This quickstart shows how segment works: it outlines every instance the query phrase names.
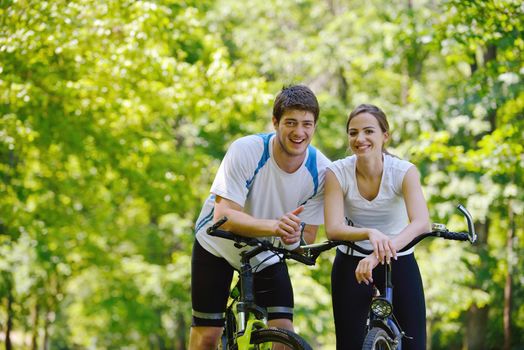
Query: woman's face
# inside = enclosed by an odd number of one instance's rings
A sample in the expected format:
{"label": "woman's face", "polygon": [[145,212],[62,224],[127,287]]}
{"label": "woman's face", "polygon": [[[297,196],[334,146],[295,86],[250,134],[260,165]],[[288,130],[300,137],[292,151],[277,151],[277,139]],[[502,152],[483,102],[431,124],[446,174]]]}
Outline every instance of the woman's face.
{"label": "woman's face", "polygon": [[383,132],[376,117],[369,113],[365,112],[359,114],[351,119],[348,128],[348,135],[349,145],[353,153],[358,156],[365,156],[382,155],[384,143],[386,142],[389,136],[387,132]]}

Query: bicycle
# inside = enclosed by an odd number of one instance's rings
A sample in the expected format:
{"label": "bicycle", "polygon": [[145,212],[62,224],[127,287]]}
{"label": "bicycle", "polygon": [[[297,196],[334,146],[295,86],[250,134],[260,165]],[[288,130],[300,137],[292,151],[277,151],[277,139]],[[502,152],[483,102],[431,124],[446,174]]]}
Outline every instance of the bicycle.
{"label": "bicycle", "polygon": [[284,248],[274,246],[271,242],[237,235],[227,231],[218,229],[228,219],[224,217],[218,221],[207,230],[208,234],[234,241],[237,249],[252,245],[252,249],[241,252],[241,265],[238,282],[230,291],[231,301],[226,310],[225,325],[219,349],[233,349],[237,350],[258,349],[272,349],[274,345],[280,344],[295,350],[312,350],[311,346],[299,335],[289,330],[278,328],[269,328],[267,324],[267,313],[266,309],[257,305],[254,296],[254,284],[252,268],[249,259],[264,251],[271,251],[280,256],[281,259],[293,259],[307,265],[314,265],[314,261],[297,252],[290,251]]}
{"label": "bicycle", "polygon": [[[402,337],[408,337],[402,330],[393,313],[393,286],[391,281],[392,271],[391,264],[387,264],[385,275],[385,289],[381,295],[377,287],[373,286],[375,292],[370,305],[367,323],[367,330],[363,345],[363,350],[402,350]],[[438,237],[446,239],[462,241],[468,241],[472,244],[476,242],[477,236],[474,229],[472,217],[465,207],[459,204],[456,208],[465,216],[468,227],[468,232],[453,232],[448,230],[444,224],[432,224],[432,231],[419,235],[405,247],[400,251],[405,251],[411,248],[427,237]],[[326,241],[326,242],[302,246],[304,256],[314,263],[320,254],[322,252],[339,245],[345,245],[363,254],[369,255],[374,251],[365,249],[349,241]]]}

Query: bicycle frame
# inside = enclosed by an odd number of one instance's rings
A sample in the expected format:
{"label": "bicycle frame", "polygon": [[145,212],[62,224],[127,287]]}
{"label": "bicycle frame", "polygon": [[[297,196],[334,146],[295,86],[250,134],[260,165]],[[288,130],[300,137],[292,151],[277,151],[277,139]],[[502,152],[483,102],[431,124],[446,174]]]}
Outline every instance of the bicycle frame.
{"label": "bicycle frame", "polygon": [[[388,262],[385,269],[385,296],[383,297],[376,293],[373,297],[370,308],[367,324],[368,332],[376,326],[384,330],[390,338],[388,341],[394,350],[402,350],[402,337],[408,337],[402,330],[393,313],[393,295],[392,272],[392,266]],[[420,236],[408,244],[403,250],[407,250],[419,242],[426,237],[434,236],[457,240],[468,241],[473,244],[477,238],[473,224],[472,217],[465,207],[459,204],[457,208],[466,218],[468,229],[467,233],[460,233],[450,232],[443,224],[432,224],[433,231]],[[374,290],[378,291],[377,287],[373,285]],[[370,251],[365,252],[370,254]]]}
{"label": "bicycle frame", "polygon": [[[222,349],[233,347],[238,350],[258,348],[270,350],[273,344],[281,344],[296,349],[312,350],[304,339],[294,332],[280,328],[269,328],[267,324],[267,310],[255,304],[254,289],[254,278],[252,268],[249,260],[263,251],[271,251],[282,260],[292,259],[308,265],[314,265],[316,261],[298,252],[291,251],[281,247],[274,246],[273,242],[236,235],[228,231],[218,229],[228,218],[224,217],[207,229],[208,234],[234,241],[235,247],[240,248],[250,246],[254,248],[240,253],[241,263],[239,274],[240,278],[240,294],[237,301],[235,297],[226,310],[226,319],[225,334],[222,338]],[[232,310],[236,306],[236,320]]]}
{"label": "bicycle frame", "polygon": [[[374,295],[370,307],[367,323],[368,333],[374,328],[381,328],[388,336],[387,342],[396,350],[402,350],[402,337],[409,337],[402,330],[393,313],[393,286],[391,278],[392,272],[391,264],[387,264],[385,270],[385,281],[384,296],[379,295]],[[457,208],[464,216],[467,222],[468,232],[452,232],[447,229],[445,225],[439,224],[433,224],[432,231],[420,235],[403,248],[401,251],[406,251],[427,237],[439,237],[452,240],[468,241],[472,244],[476,242],[477,238],[474,227],[472,217],[465,207],[459,204]],[[367,250],[349,241],[327,241],[322,243],[301,246],[304,251],[304,255],[314,262],[322,252],[339,245],[345,245],[363,254],[371,254],[372,250]],[[378,292],[378,289],[374,285],[374,289]]]}
{"label": "bicycle frame", "polygon": [[249,349],[251,338],[251,334],[254,329],[265,328],[267,327],[267,311],[263,308],[256,305],[253,292],[254,288],[254,281],[252,268],[249,262],[249,260],[263,250],[259,247],[246,252],[241,252],[241,268],[239,272],[240,280],[240,298],[236,305],[238,318],[236,335],[242,334],[236,337],[236,341],[239,350],[245,349]]}
{"label": "bicycle frame", "polygon": [[[387,264],[385,268],[385,297],[381,296],[377,287],[373,285],[375,293],[372,300],[368,317],[367,324],[368,331],[375,327],[379,327],[386,331],[389,337],[394,349],[401,350],[402,348],[402,343],[401,341],[402,337],[406,336],[394,316],[393,311],[393,286],[391,277],[392,273],[392,269],[390,264]],[[374,303],[377,304],[376,310],[373,310]],[[383,315],[378,311],[382,309]],[[383,309],[389,309],[390,311]]]}

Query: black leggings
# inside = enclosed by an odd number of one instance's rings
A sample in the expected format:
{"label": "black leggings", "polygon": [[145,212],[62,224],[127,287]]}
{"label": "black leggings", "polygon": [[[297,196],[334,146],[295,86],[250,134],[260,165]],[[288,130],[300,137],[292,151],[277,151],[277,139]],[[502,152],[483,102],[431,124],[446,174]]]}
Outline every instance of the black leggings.
{"label": "black leggings", "polygon": [[[363,283],[359,285],[356,280],[355,271],[361,257],[349,256],[337,250],[337,252],[332,271],[332,298],[336,335],[337,349],[361,349],[366,332],[366,322],[372,294],[372,287]],[[423,287],[419,269],[413,253],[405,256],[399,256],[397,260],[392,262],[392,282],[394,287],[393,298],[394,313],[403,331],[414,339],[402,338],[402,350],[424,350],[426,346],[426,317]],[[385,266],[379,265],[373,271],[373,281],[382,292],[384,285]]]}

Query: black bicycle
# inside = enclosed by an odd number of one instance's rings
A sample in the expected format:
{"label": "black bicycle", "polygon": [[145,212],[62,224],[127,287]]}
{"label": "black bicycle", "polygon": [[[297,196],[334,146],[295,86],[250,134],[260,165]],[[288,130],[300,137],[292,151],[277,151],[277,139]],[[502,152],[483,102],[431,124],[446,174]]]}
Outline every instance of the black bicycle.
{"label": "black bicycle", "polygon": [[237,248],[249,246],[254,248],[240,252],[241,266],[239,273],[239,280],[235,287],[231,289],[230,295],[231,301],[226,310],[226,321],[219,349],[236,349],[240,350],[249,349],[272,349],[278,345],[284,345],[291,349],[300,350],[311,350],[311,346],[300,336],[289,330],[277,328],[269,328],[267,324],[267,310],[255,303],[253,269],[250,263],[251,258],[264,251],[271,251],[283,259],[292,259],[308,265],[314,265],[315,261],[297,252],[290,251],[284,248],[274,246],[271,242],[237,235],[227,231],[218,229],[228,218],[222,218],[207,230],[208,234],[234,241]]}
{"label": "black bicycle", "polygon": [[[385,290],[381,293],[376,286],[373,286],[375,292],[371,302],[368,316],[367,325],[368,330],[363,345],[363,350],[402,350],[402,338],[407,336],[402,330],[393,313],[393,286],[391,280],[392,273],[391,264],[387,264],[385,279]],[[433,224],[431,232],[424,233],[418,236],[400,251],[406,251],[414,246],[427,237],[438,237],[451,240],[468,241],[473,244],[477,238],[474,227],[472,217],[465,207],[459,204],[457,208],[465,217],[468,227],[468,232],[453,232],[448,230],[444,224]],[[327,242],[302,246],[304,256],[314,263],[322,252],[340,245],[345,245],[363,254],[369,255],[374,251],[365,249],[349,241],[325,241]]]}

